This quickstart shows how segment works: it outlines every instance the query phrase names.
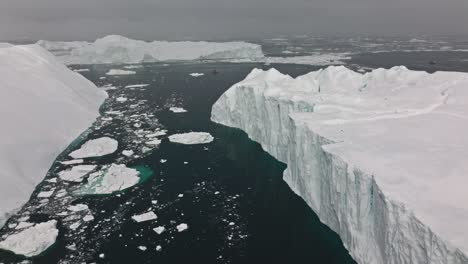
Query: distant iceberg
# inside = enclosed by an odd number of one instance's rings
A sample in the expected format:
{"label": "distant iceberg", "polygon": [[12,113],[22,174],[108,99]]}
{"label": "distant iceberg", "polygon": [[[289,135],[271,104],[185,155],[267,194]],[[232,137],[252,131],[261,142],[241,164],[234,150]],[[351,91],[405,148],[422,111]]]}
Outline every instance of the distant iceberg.
{"label": "distant iceberg", "polygon": [[295,193],[302,197],[318,215],[320,219],[340,236],[345,246],[356,261],[363,264],[408,263],[444,263],[457,264],[468,263],[468,194],[466,190],[468,177],[468,73],[438,72],[432,74],[409,70],[404,67],[375,70],[364,75],[342,67],[329,67],[295,78],[285,75],[273,69],[268,71],[255,69],[245,79],[228,90],[213,106],[211,119],[221,124],[242,129],[269,153],[288,166],[284,173],[284,179]]}
{"label": "distant iceberg", "polygon": [[58,155],[74,140],[89,127],[99,114],[99,107],[107,96],[105,92],[98,89],[95,85],[79,74],[70,70],[60,62],[51,54],[37,45],[26,45],[0,48],[0,71],[2,75],[0,82],[0,120],[2,129],[0,131],[0,228],[4,223],[6,218],[27,201],[37,184],[45,177],[47,172]]}
{"label": "distant iceberg", "polygon": [[98,39],[92,43],[79,41],[69,42],[54,42],[42,40],[36,43],[47,49],[55,55],[62,61],[67,64],[133,64],[147,62],[170,61],[207,60],[248,59],[264,58],[264,54],[260,45],[243,42],[210,42],[202,41],[198,42],[186,41],[173,42],[163,41],[156,41],[148,42],[130,39],[122,36],[115,35],[111,35]]}

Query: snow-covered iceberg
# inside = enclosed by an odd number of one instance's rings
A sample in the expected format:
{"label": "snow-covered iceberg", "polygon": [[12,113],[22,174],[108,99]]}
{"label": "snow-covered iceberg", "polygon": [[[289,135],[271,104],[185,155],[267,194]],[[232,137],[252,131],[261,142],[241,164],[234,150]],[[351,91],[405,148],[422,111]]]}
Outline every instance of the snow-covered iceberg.
{"label": "snow-covered iceberg", "polygon": [[20,207],[28,200],[35,187],[43,178],[57,156],[92,123],[99,114],[99,107],[106,97],[106,93],[97,89],[97,87],[79,74],[70,70],[60,62],[51,54],[37,45],[25,45],[0,48],[0,120],[1,124],[0,137],[0,227],[4,224],[7,216]]}
{"label": "snow-covered iceberg", "polygon": [[360,74],[342,67],[330,67],[294,79],[273,69],[268,71],[255,70],[244,80],[230,88],[212,107],[212,120],[221,124],[242,129],[272,155],[288,165],[283,177],[294,192],[301,196],[318,215],[322,221],[338,234],[354,259],[361,264],[442,263],[460,264],[468,262],[468,193],[466,189],[468,182],[468,73],[438,72],[431,74],[409,70],[404,67],[396,67],[388,70],[378,69],[366,74]]}
{"label": "snow-covered iceberg", "polygon": [[122,36],[115,35],[111,35],[98,39],[94,43],[82,42],[55,42],[40,40],[38,44],[49,50],[61,60],[67,64],[97,64],[126,63],[130,64],[146,62],[189,60],[215,60],[238,59],[247,59],[262,58],[264,55],[260,45],[243,42],[225,42],[219,43],[202,41],[198,42],[182,41],[178,42],[156,41],[148,42],[130,39]]}

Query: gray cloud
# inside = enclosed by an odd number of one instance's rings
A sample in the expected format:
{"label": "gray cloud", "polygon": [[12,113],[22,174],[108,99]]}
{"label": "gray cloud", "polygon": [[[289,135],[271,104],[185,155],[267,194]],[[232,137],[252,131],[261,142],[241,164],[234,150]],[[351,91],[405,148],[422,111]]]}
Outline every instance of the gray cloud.
{"label": "gray cloud", "polygon": [[242,0],[57,0],[0,0],[0,40],[21,39],[51,39],[55,40],[84,39],[92,39],[109,34],[120,34],[135,38],[146,39],[191,39],[258,38],[281,35],[306,34],[344,34],[348,35],[361,34],[382,35],[405,34],[461,34],[468,35],[468,1],[463,0]]}

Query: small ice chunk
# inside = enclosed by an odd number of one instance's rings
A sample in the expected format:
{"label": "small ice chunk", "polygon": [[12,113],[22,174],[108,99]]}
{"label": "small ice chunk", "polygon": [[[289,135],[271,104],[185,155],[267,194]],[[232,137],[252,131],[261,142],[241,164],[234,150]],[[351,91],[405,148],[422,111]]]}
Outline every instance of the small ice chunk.
{"label": "small ice chunk", "polygon": [[184,113],[188,111],[183,108],[179,107],[170,107],[169,110],[174,113]]}
{"label": "small ice chunk", "polygon": [[89,69],[75,69],[72,71],[77,72],[88,72],[91,70]]}
{"label": "small ice chunk", "polygon": [[104,259],[105,258],[105,254],[104,253],[100,253],[102,254],[99,254],[99,258]]}
{"label": "small ice chunk", "polygon": [[40,198],[47,198],[51,197],[55,190],[56,189],[52,189],[48,191],[43,191],[39,193],[37,197]]}
{"label": "small ice chunk", "polygon": [[179,194],[178,196],[179,198],[183,198],[184,196],[184,194]]}
{"label": "small ice chunk", "polygon": [[174,143],[187,144],[187,145],[198,144],[204,144],[212,142],[214,139],[211,134],[204,132],[188,132],[190,133],[176,134],[169,136],[169,140]]}
{"label": "small ice chunk", "polygon": [[161,158],[160,163],[166,163],[168,161],[166,159],[162,159]]}
{"label": "small ice chunk", "polygon": [[152,200],[151,203],[155,205],[156,204],[159,202],[156,200]]}
{"label": "small ice chunk", "polygon": [[76,150],[69,154],[70,157],[75,158],[80,158],[99,157],[114,153],[118,147],[118,143],[116,140],[109,137],[101,137],[103,138],[93,139],[88,141],[82,145],[80,149]]}
{"label": "small ice chunk", "polygon": [[200,77],[204,75],[204,73],[191,73],[190,76],[195,77]]}
{"label": "small ice chunk", "polygon": [[163,248],[159,245],[156,246],[156,251],[161,251],[162,249]]}
{"label": "small ice chunk", "polygon": [[63,165],[71,165],[80,164],[84,162],[84,160],[82,159],[76,159],[72,160],[59,162]]}
{"label": "small ice chunk", "polygon": [[162,131],[157,131],[157,132],[145,135],[146,138],[152,138],[166,135],[167,133],[167,131],[165,130],[160,130]]}
{"label": "small ice chunk", "polygon": [[0,248],[6,250],[11,251],[19,255],[23,255],[27,257],[31,257],[39,255],[55,243],[58,235],[58,229],[56,228],[57,220],[52,220],[50,221],[38,224],[16,233],[9,236],[4,240],[0,242]]}
{"label": "small ice chunk", "polygon": [[45,180],[50,183],[57,183],[57,178],[51,178],[49,179]]}
{"label": "small ice chunk", "polygon": [[71,225],[70,224],[70,228],[71,230],[75,230],[82,224],[80,222],[77,222],[75,223]]}
{"label": "small ice chunk", "polygon": [[136,72],[135,71],[131,71],[118,69],[113,69],[109,70],[106,74],[107,75],[129,75],[136,74]]}
{"label": "small ice chunk", "polygon": [[125,97],[119,97],[115,99],[117,100],[115,101],[120,102],[126,102],[128,99]]}
{"label": "small ice chunk", "polygon": [[149,86],[149,84],[136,84],[134,85],[128,85],[124,87],[126,88],[143,88]]}
{"label": "small ice chunk", "polygon": [[153,220],[157,219],[157,215],[153,212],[152,211],[138,215],[136,215],[132,216],[132,219],[137,222],[144,222]]}
{"label": "small ice chunk", "polygon": [[159,226],[153,229],[158,235],[162,234],[165,230],[165,227],[163,226]]}
{"label": "small ice chunk", "polygon": [[138,246],[138,249],[142,251],[146,251],[147,249],[147,247],[145,246]]}
{"label": "small ice chunk", "polygon": [[184,223],[182,223],[178,225],[177,224],[176,228],[178,232],[182,232],[188,229],[188,225]]}
{"label": "small ice chunk", "polygon": [[78,204],[74,205],[70,205],[67,209],[70,211],[77,212],[81,211],[88,210],[89,207],[87,205],[83,204]]}
{"label": "small ice chunk", "polygon": [[75,166],[70,169],[59,172],[59,177],[63,180],[73,182],[82,182],[84,177],[94,170],[97,166],[95,165],[77,165],[79,166]]}
{"label": "small ice chunk", "polygon": [[156,139],[153,140],[145,142],[145,144],[153,146],[155,146],[155,147],[160,145],[161,141],[162,140]]}
{"label": "small ice chunk", "polygon": [[124,156],[129,157],[133,156],[134,155],[134,151],[132,150],[123,150],[122,153]]}
{"label": "small ice chunk", "polygon": [[84,223],[85,222],[89,222],[93,220],[94,220],[94,216],[90,214],[89,214],[87,215],[83,218]]}

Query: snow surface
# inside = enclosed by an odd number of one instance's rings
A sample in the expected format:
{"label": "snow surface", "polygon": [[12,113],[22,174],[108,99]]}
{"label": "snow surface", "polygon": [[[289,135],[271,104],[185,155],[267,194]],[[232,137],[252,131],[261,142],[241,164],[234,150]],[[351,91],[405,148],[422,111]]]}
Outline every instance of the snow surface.
{"label": "snow surface", "polygon": [[99,114],[99,107],[106,97],[106,93],[99,90],[96,86],[79,74],[68,69],[51,54],[37,45],[5,47],[0,49],[0,70],[2,77],[0,81],[0,121],[4,129],[0,130],[0,197],[0,228],[4,223],[7,217],[18,209],[28,200],[36,185],[43,179],[56,157],[94,121]]}
{"label": "snow surface", "polygon": [[89,176],[88,181],[78,192],[78,194],[83,195],[106,194],[111,194],[115,192],[124,190],[129,188],[137,184],[140,180],[139,175],[140,173],[135,169],[129,168],[124,165],[113,164],[97,172],[93,173]]}
{"label": "snow surface", "polygon": [[138,215],[136,215],[132,216],[132,219],[138,223],[143,222],[149,221],[157,219],[157,215],[153,212],[152,211]]}
{"label": "snow surface", "polygon": [[188,132],[190,133],[176,134],[169,136],[169,138],[170,142],[184,144],[188,145],[199,144],[206,144],[212,142],[214,139],[211,134],[210,134],[206,132]]}
{"label": "snow surface", "polygon": [[40,223],[14,234],[10,235],[4,240],[0,242],[0,248],[6,250],[11,251],[19,255],[23,255],[27,257],[31,257],[39,255],[55,243],[58,235],[58,229],[56,228],[57,220],[51,220],[51,221]]}
{"label": "snow surface", "polygon": [[79,166],[75,166],[70,169],[62,171],[58,173],[60,179],[67,181],[74,182],[82,182],[84,177],[94,170],[98,166],[94,165],[77,165]]}
{"label": "snow surface", "polygon": [[115,152],[118,148],[118,143],[116,140],[109,137],[101,137],[103,138],[93,139],[88,141],[81,146],[81,148],[70,153],[69,156],[75,159],[88,158],[95,157],[99,157],[111,154]]}
{"label": "snow surface", "polygon": [[370,73],[360,74],[342,67],[329,67],[294,79],[275,70],[264,71],[256,69],[242,81],[231,88],[217,101],[212,110],[212,121],[245,130],[252,139],[260,143],[267,152],[288,165],[283,177],[295,193],[301,196],[318,215],[323,223],[339,234],[344,244],[358,263],[369,264],[398,263],[468,263],[468,194],[466,190],[468,167],[468,73],[438,72],[431,74],[409,70],[404,67],[396,67],[388,70],[378,69]]}
{"label": "snow surface", "polygon": [[134,64],[146,62],[192,60],[211,60],[255,58],[260,58],[264,56],[260,45],[243,42],[227,42],[221,43],[200,41],[202,42],[191,42],[187,41],[177,42],[158,41],[148,42],[130,39],[122,36],[115,35],[111,35],[98,39],[94,43],[80,42],[61,42],[39,41],[38,44],[48,49],[66,64],[104,64],[121,63]]}

